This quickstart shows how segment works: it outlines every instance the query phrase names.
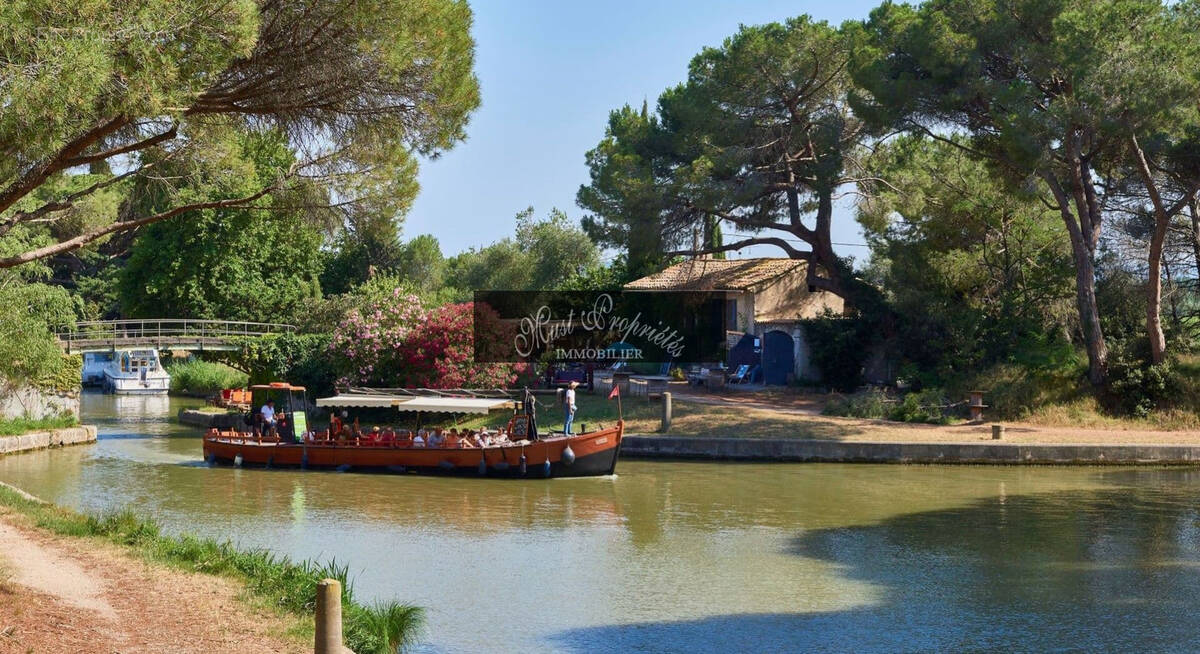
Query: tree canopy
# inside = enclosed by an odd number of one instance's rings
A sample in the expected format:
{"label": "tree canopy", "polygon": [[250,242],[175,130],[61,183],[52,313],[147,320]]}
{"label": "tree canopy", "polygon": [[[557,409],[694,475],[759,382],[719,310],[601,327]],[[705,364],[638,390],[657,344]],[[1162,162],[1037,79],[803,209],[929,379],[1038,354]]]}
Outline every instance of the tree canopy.
{"label": "tree canopy", "polygon": [[[265,322],[294,322],[305,298],[321,297],[318,279],[322,264],[320,231],[305,219],[303,210],[261,212],[275,200],[269,195],[259,199],[255,205],[246,208],[208,209],[195,212],[188,221],[166,221],[148,226],[137,235],[127,264],[120,273],[120,294],[123,313],[129,317],[164,317],[249,320]],[[231,152],[223,161],[223,169],[233,172],[188,189],[190,196],[203,202],[235,197],[262,186],[264,178],[293,157],[279,133],[245,135],[240,152]],[[147,190],[138,197],[169,202],[165,195]],[[152,203],[142,209],[150,214],[161,209]]]}
{"label": "tree canopy", "polygon": [[[465,0],[332,0],[327,2],[158,0],[92,0],[67,6],[51,0],[25,0],[0,6],[0,129],[0,238],[19,227],[65,221],[73,209],[100,190],[129,180],[154,178],[165,163],[201,176],[245,132],[272,129],[285,135],[297,158],[236,197],[202,201],[160,184],[153,213],[133,212],[0,259],[0,267],[10,267],[76,249],[110,235],[197,210],[252,206],[285,187],[320,180],[324,189],[318,196],[329,221],[343,220],[364,205],[393,203],[412,194],[412,151],[433,156],[462,138],[468,116],[480,103],[470,28],[471,14]],[[66,171],[103,162],[111,165],[84,189],[65,186],[18,206]]]}
{"label": "tree canopy", "polygon": [[482,248],[469,250],[450,259],[447,263],[448,282],[466,299],[474,289],[505,290],[544,290],[558,288],[563,282],[597,265],[599,261],[599,251],[591,239],[560,210],[552,209],[546,219],[540,220],[534,219],[534,211],[531,207],[517,214],[515,235]]}
{"label": "tree canopy", "polygon": [[[847,180],[848,162],[859,141],[860,129],[845,101],[847,49],[838,29],[803,16],[782,23],[743,27],[718,48],[706,48],[690,62],[687,82],[661,94],[656,117],[625,108],[612,113],[604,140],[587,155],[592,181],[577,194],[581,206],[593,212],[585,225],[603,243],[629,243],[629,264],[639,267],[646,256],[638,248],[637,241],[671,248],[668,254],[718,254],[758,244],[780,248],[788,257],[809,259],[808,283],[844,295],[847,272],[833,251],[830,234],[834,194]],[[726,241],[720,233],[727,226],[741,234]]]}
{"label": "tree canopy", "polygon": [[854,47],[849,69],[858,88],[850,95],[856,113],[882,129],[915,129],[938,138],[950,130],[969,136],[969,149],[1017,185],[1037,182],[1049,203],[1059,211],[1073,248],[1078,310],[1089,353],[1091,381],[1098,384],[1105,380],[1108,356],[1095,296],[1095,259],[1103,231],[1108,178],[1122,163],[1132,134],[1152,128],[1179,103],[1192,101],[1193,85],[1161,62],[1191,61],[1196,48],[1193,31],[1180,30],[1174,15],[1193,12],[1190,2],[1171,7],[1154,0],[1089,0],[1082,2],[1040,0],[1012,3],[989,0],[933,0],[917,6],[885,4],[872,11],[869,21],[847,25]]}

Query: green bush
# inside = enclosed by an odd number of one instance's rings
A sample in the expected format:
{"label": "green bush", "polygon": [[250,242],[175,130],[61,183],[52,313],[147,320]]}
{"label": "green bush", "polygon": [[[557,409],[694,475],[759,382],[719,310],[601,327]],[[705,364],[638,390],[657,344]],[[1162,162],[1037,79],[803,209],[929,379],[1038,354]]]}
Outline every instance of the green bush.
{"label": "green bush", "polygon": [[1112,408],[1123,414],[1138,418],[1147,418],[1155,409],[1163,408],[1179,393],[1180,384],[1170,362],[1153,365],[1148,365],[1138,361],[1132,361],[1122,358],[1110,362],[1108,384],[1108,402]]}
{"label": "green bush", "polygon": [[893,400],[884,392],[876,390],[851,395],[834,397],[826,405],[822,413],[828,415],[918,423],[943,424],[950,422],[950,417],[947,412],[947,401],[940,390],[931,389],[923,391],[908,393],[898,400]]}
{"label": "green bush", "polygon": [[813,363],[820,371],[824,382],[836,390],[849,392],[861,385],[863,368],[874,338],[874,330],[865,319],[842,317],[827,313],[821,317],[803,321],[804,331]]}
{"label": "green bush", "polygon": [[176,392],[186,392],[202,394],[211,394],[227,388],[243,388],[248,382],[248,375],[224,364],[205,361],[197,359],[190,359],[179,362],[168,361],[165,366],[171,377],[171,391]]}
{"label": "green bush", "polygon": [[888,396],[880,390],[870,390],[866,392],[852,395],[841,395],[835,396],[826,403],[822,413],[828,415],[874,419],[887,419],[889,414]]}

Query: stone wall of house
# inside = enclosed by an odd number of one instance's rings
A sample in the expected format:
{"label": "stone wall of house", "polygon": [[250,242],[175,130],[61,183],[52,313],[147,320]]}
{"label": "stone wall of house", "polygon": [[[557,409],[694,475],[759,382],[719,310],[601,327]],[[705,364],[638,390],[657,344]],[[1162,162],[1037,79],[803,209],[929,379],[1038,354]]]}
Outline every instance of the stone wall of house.
{"label": "stone wall of house", "polygon": [[841,297],[826,291],[809,291],[806,278],[802,271],[795,274],[783,276],[763,285],[754,292],[754,310],[755,322],[773,322],[814,318],[823,314],[827,309],[836,314],[841,314],[844,310],[844,302]]}
{"label": "stone wall of house", "polygon": [[58,416],[67,413],[74,414],[78,419],[80,412],[79,392],[63,392],[43,391],[33,387],[25,386],[0,394],[0,419],[14,419],[26,417],[32,419],[39,419]]}

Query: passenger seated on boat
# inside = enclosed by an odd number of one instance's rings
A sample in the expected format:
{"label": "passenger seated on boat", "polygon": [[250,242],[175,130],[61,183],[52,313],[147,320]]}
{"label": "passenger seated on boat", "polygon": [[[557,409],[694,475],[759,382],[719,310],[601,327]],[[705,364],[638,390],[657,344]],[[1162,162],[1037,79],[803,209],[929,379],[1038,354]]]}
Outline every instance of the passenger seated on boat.
{"label": "passenger seated on boat", "polygon": [[412,442],[412,447],[417,448],[425,448],[425,443],[424,430],[418,430]]}
{"label": "passenger seated on boat", "polygon": [[475,434],[474,437],[475,444],[479,447],[487,447],[492,444],[490,438],[486,431],[481,431]]}
{"label": "passenger seated on boat", "polygon": [[458,436],[458,440],[457,447],[464,449],[474,448],[475,445],[467,430],[463,430]]}
{"label": "passenger seated on boat", "polygon": [[459,448],[460,440],[461,440],[456,429],[453,428],[445,435],[444,440],[443,447],[450,449],[455,449]]}
{"label": "passenger seated on boat", "polygon": [[367,444],[374,445],[378,444],[382,442],[382,433],[381,428],[376,424],[365,438],[367,440]]}
{"label": "passenger seated on boat", "polygon": [[426,446],[432,448],[439,448],[443,447],[445,440],[440,428],[435,428],[432,433],[427,436],[426,442]]}
{"label": "passenger seated on boat", "polygon": [[399,431],[396,436],[396,447],[409,448],[413,446],[413,433],[410,431]]}
{"label": "passenger seated on boat", "polygon": [[380,443],[386,445],[390,445],[394,443],[396,439],[396,434],[390,427],[383,430],[380,436]]}

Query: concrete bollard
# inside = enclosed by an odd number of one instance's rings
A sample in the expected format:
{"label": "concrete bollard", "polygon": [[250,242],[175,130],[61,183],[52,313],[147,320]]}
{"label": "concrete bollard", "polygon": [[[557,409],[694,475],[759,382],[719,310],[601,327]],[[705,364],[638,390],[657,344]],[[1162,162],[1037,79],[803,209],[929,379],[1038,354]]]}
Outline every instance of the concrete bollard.
{"label": "concrete bollard", "polygon": [[326,578],[317,584],[315,628],[315,654],[342,654],[345,650],[342,641],[341,585],[338,580]]}
{"label": "concrete bollard", "polygon": [[999,440],[1003,438],[1005,431],[1005,427],[1001,424],[992,424],[992,440]]}
{"label": "concrete bollard", "polygon": [[660,432],[665,433],[668,431],[671,425],[672,417],[672,394],[669,392],[662,392],[662,412]]}

